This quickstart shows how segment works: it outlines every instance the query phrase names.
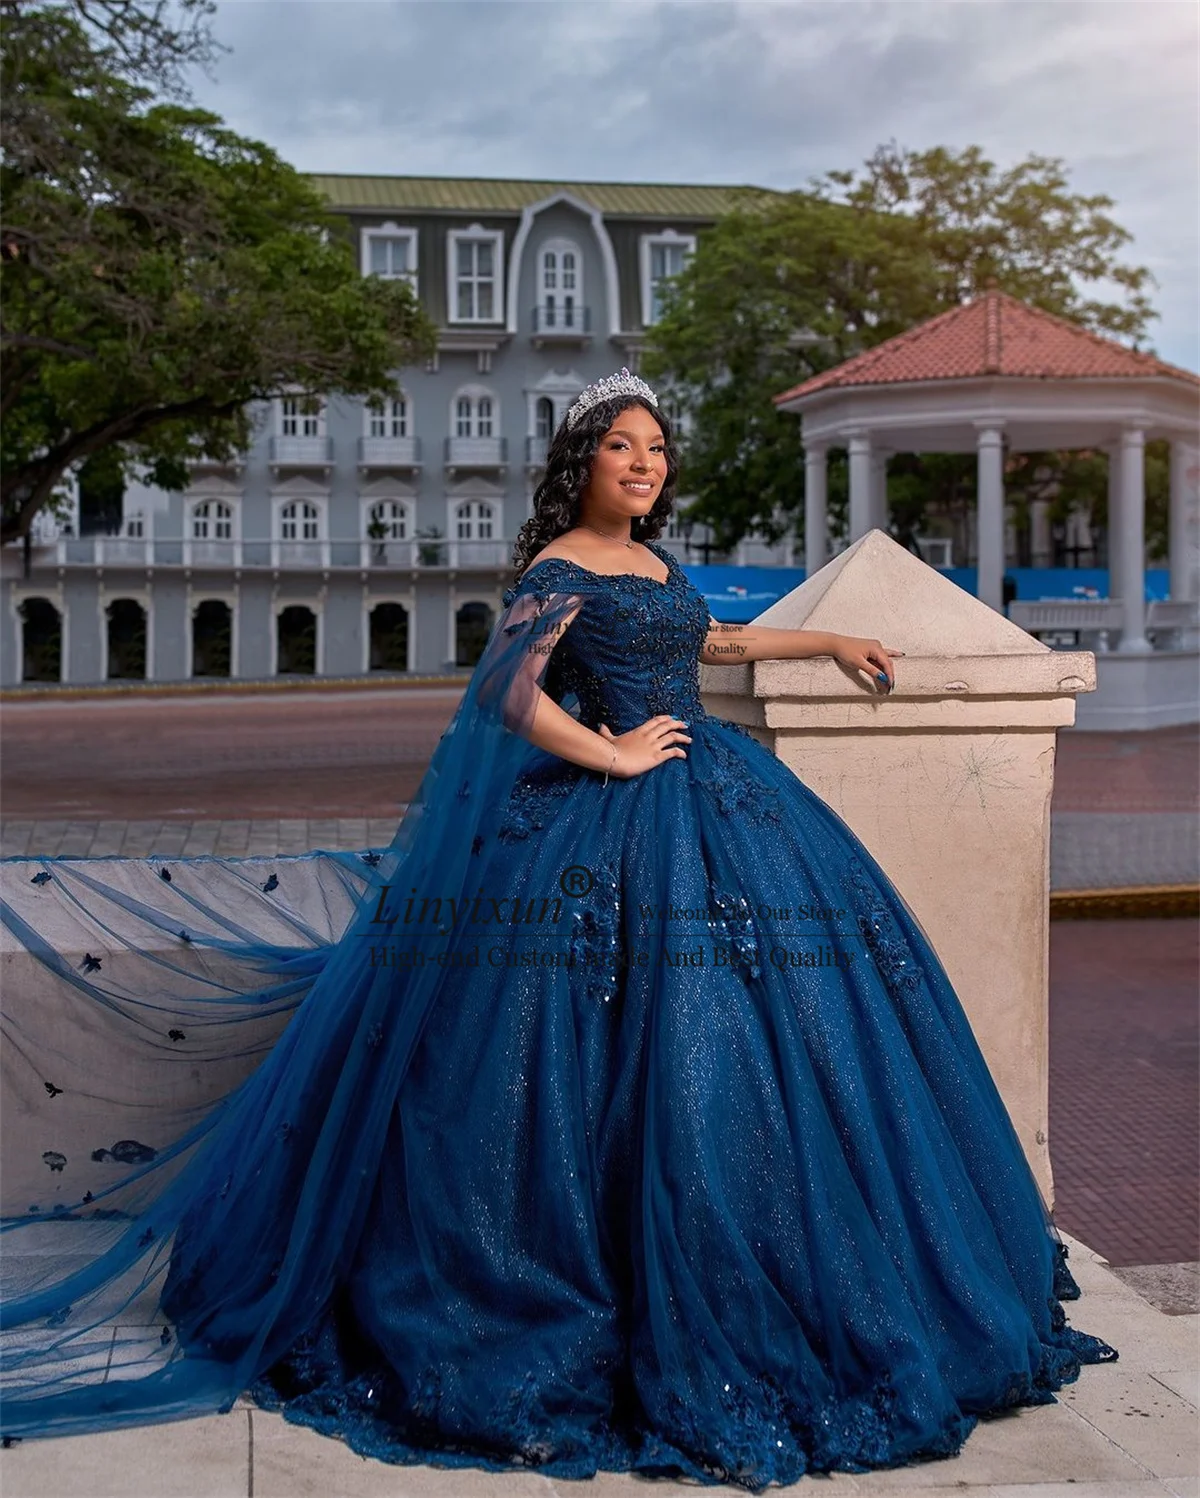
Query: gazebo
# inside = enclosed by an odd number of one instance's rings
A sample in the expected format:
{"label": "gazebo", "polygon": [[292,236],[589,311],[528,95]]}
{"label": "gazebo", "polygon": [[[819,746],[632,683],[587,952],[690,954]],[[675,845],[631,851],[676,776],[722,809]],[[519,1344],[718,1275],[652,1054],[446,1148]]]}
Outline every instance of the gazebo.
{"label": "gazebo", "polygon": [[1077,327],[991,288],[978,297],[804,382],[774,398],[779,409],[800,414],[806,458],[806,569],[809,577],[828,560],[827,457],[830,447],[846,447],[849,455],[849,538],[852,543],[874,527],[887,530],[886,462],[896,452],[976,452],[978,589],[980,600],[1001,612],[1005,551],[1004,469],[1006,453],[1071,449],[1105,450],[1109,457],[1109,530],[1110,598],[1120,603],[1118,653],[1149,654],[1144,590],[1145,512],[1144,452],[1147,439],[1170,440],[1169,587],[1171,600],[1200,599],[1200,510],[1197,498],[1200,376]]}

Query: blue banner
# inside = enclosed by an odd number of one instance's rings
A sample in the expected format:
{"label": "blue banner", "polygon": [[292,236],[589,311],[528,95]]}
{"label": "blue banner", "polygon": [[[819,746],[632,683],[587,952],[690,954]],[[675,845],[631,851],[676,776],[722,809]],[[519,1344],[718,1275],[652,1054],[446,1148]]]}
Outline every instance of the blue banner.
{"label": "blue banner", "polygon": [[[804,567],[784,567],[687,564],[684,571],[705,598],[711,616],[721,623],[748,623],[806,580]],[[1008,568],[1005,575],[1016,588],[1016,597],[1022,600],[1108,599],[1108,568]],[[1168,598],[1168,569],[1158,568],[1145,571],[1145,600],[1149,602]],[[971,595],[976,595],[977,569],[973,567],[936,569]]]}

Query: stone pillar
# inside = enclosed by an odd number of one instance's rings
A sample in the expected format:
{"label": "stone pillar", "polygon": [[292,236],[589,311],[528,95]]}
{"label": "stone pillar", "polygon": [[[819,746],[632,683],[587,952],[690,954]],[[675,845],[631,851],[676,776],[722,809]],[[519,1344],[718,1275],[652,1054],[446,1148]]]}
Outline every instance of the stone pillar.
{"label": "stone pillar", "polygon": [[825,564],[829,556],[827,505],[827,447],[820,444],[805,447],[805,561],[806,577],[810,577]]}
{"label": "stone pillar", "polygon": [[1003,433],[999,426],[988,426],[977,430],[977,598],[1000,613],[1003,609],[1003,590],[1005,523],[1003,468],[1004,464]]}
{"label": "stone pillar", "polygon": [[1195,447],[1176,438],[1170,444],[1169,559],[1169,597],[1177,602],[1200,599],[1200,455]]}
{"label": "stone pillar", "polygon": [[1121,433],[1119,456],[1120,571],[1117,595],[1124,604],[1119,653],[1132,654],[1148,653],[1153,649],[1145,634],[1145,549],[1144,536],[1145,514],[1144,465],[1145,434],[1141,429],[1127,429]]}
{"label": "stone pillar", "polygon": [[872,487],[873,483],[871,439],[869,433],[857,432],[850,436],[848,445],[849,465],[849,539],[851,543],[865,535],[872,525]]}
{"label": "stone pillar", "polygon": [[1075,721],[1075,694],[1095,690],[1095,657],[1089,652],[1051,651],[877,530],[871,531],[755,621],[771,627],[824,630],[880,639],[887,646],[908,652],[895,662],[896,690],[881,697],[829,657],[701,668],[701,690],[709,711],[743,723],[843,819],[885,871],[916,918],[955,988],[1048,1203],[1052,1200],[1048,1105],[1049,818],[1057,729]]}

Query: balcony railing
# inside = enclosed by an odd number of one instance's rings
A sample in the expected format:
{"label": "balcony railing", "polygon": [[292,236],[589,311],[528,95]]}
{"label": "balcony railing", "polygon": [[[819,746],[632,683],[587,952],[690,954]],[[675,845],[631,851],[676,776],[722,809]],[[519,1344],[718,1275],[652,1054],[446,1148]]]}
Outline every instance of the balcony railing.
{"label": "balcony railing", "polygon": [[537,342],[584,342],[591,338],[590,308],[573,303],[569,304],[554,302],[535,306],[532,310],[532,333]]}
{"label": "balcony railing", "polygon": [[275,469],[294,468],[305,469],[320,468],[327,469],[333,467],[333,452],[332,439],[326,436],[272,436],[270,446],[270,464]]}
{"label": "balcony railing", "polygon": [[238,539],[187,539],[182,542],[182,564],[187,567],[222,569],[241,566],[241,544]]}
{"label": "balcony railing", "polygon": [[507,462],[507,439],[502,437],[446,437],[445,442],[445,464],[448,469],[471,468],[483,469],[503,467]]}
{"label": "balcony railing", "polygon": [[[104,535],[61,538],[53,544],[59,565],[81,564],[100,567],[109,566],[148,566],[153,564],[155,542],[150,537],[138,538]],[[41,548],[35,548],[35,556]]]}
{"label": "balcony railing", "polygon": [[364,568],[402,569],[415,567],[419,561],[419,548],[423,548],[426,543],[408,539],[389,539],[366,539],[360,543],[360,565]]}
{"label": "balcony railing", "polygon": [[549,444],[549,438],[530,436],[525,438],[526,444],[526,464],[530,467],[545,467]]}
{"label": "balcony railing", "polygon": [[[91,536],[64,538],[32,548],[32,566],[90,567],[189,568],[208,570],[310,570],[505,567],[510,563],[513,541],[501,539],[300,539],[206,540]],[[5,548],[5,561],[16,555],[16,548]]]}
{"label": "balcony railing", "polygon": [[415,436],[405,437],[360,437],[359,442],[359,467],[364,470],[381,469],[414,469],[420,467],[420,439]]}

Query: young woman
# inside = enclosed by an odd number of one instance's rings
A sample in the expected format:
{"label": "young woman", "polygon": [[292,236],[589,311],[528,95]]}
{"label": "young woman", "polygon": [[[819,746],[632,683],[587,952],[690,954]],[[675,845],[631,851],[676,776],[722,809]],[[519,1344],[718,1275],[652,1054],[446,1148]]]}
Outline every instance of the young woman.
{"label": "young woman", "polygon": [[1063,1246],[946,972],[902,898],[844,822],[741,727],[705,712],[697,663],[828,654],[864,675],[864,690],[891,690],[898,651],[873,640],[760,627],[721,628],[657,537],[672,510],[677,460],[669,422],[646,384],[624,371],[583,391],[554,438],[534,512],[516,543],[517,583],[393,846],[378,856],[316,859],[303,886],[296,865],[182,860],[100,868],[45,861],[8,922],[45,973],[35,995],[12,994],[5,1094],[22,1116],[6,1129],[6,1434],[53,1434],[229,1408],[240,1392],[384,1461],[539,1470],[560,1477],[629,1469],[760,1487],[812,1471],[865,1470],[956,1452],[984,1412],[1038,1402],[1116,1350],[1067,1324],[1061,1302],[1078,1296]]}

